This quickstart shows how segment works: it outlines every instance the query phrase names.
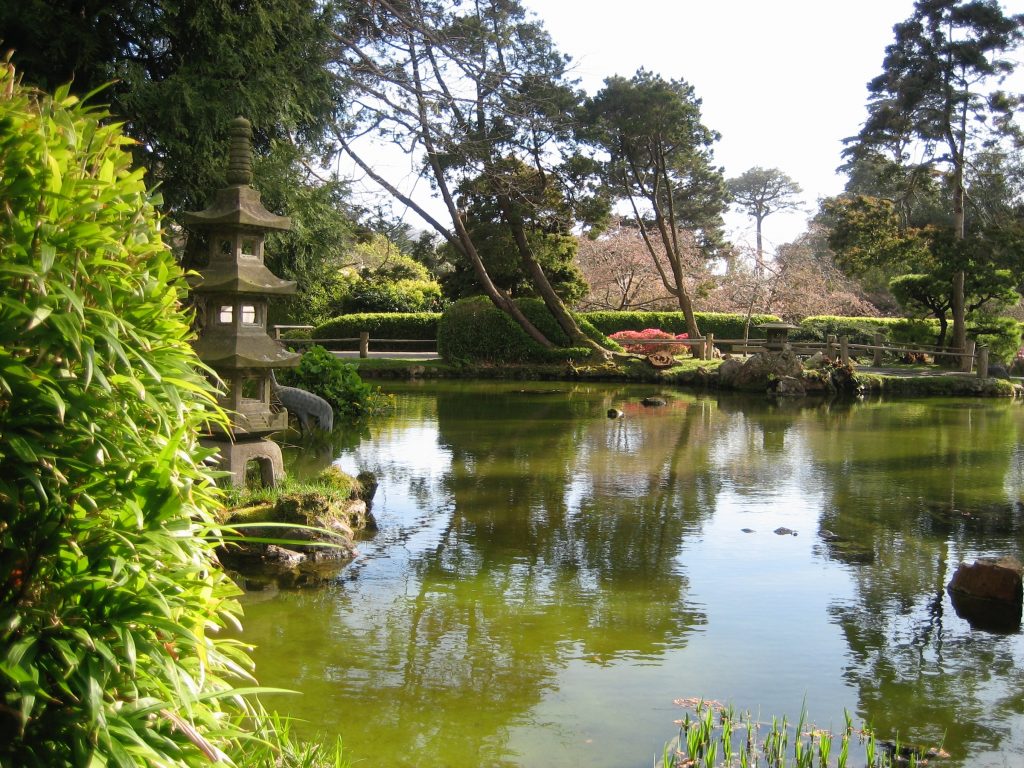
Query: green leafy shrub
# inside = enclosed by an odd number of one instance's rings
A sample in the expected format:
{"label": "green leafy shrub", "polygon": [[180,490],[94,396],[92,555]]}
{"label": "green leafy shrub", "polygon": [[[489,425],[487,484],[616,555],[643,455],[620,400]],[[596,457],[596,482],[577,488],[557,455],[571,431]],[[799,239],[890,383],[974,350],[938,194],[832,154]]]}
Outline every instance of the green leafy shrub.
{"label": "green leafy shrub", "polygon": [[355,365],[345,363],[321,346],[314,346],[304,353],[297,368],[280,372],[281,383],[305,389],[322,397],[330,404],[337,416],[351,420],[374,414],[390,406],[391,399],[360,379]]}
{"label": "green leafy shrub", "polygon": [[801,321],[798,330],[791,332],[790,338],[799,341],[824,341],[828,335],[847,336],[852,344],[874,344],[874,333],[881,333],[886,340],[895,343],[913,345],[934,345],[938,335],[938,323],[934,320],[913,320],[899,318],[822,316],[811,316]]}
{"label": "green leafy shrub", "polygon": [[0,765],[207,765],[223,751],[239,754],[241,699],[232,682],[251,664],[240,646],[215,632],[239,614],[235,587],[211,556],[218,539],[213,514],[220,504],[197,436],[219,415],[190,345],[189,319],[178,302],[185,290],[182,274],[161,238],[158,217],[139,170],[133,172],[124,137],[103,111],[81,105],[62,87],[52,99],[17,85],[11,67],[0,64],[0,375]]}
{"label": "green leafy shrub", "polygon": [[[568,347],[569,340],[541,300],[529,298],[519,299],[515,302],[524,314],[556,347],[547,350],[531,338],[513,319],[493,305],[486,297],[474,297],[458,301],[443,314],[438,325],[437,339],[438,353],[447,360],[457,362],[518,363],[530,362],[553,363],[585,359],[591,351],[584,347]],[[577,316],[577,321],[585,334],[607,348],[619,348],[582,316]]]}
{"label": "green leafy shrub", "polygon": [[436,281],[424,279],[402,279],[395,281],[377,279],[362,279],[351,282],[338,304],[341,313],[411,313],[440,311],[444,305],[440,286]]}
{"label": "green leafy shrub", "polygon": [[988,345],[990,352],[990,361],[1009,364],[1014,360],[1021,345],[1022,329],[1020,323],[1013,318],[1003,317],[979,318],[968,323],[968,335],[973,336],[978,344]]}
{"label": "green leafy shrub", "polygon": [[[401,339],[412,339],[430,341],[437,339],[438,326],[442,313],[422,312],[420,313],[362,313],[339,316],[317,327],[313,332],[313,338],[326,339],[356,339],[361,332],[369,332],[370,338]],[[376,343],[373,349],[426,349],[430,345],[420,344],[409,345],[393,344],[381,345]]]}
{"label": "green leafy shrub", "polygon": [[[688,331],[683,312],[611,311],[594,311],[581,314],[585,318],[604,334],[609,335],[623,330],[640,331],[649,328],[657,328],[676,334]],[[742,339],[747,318],[742,314],[695,312],[695,318],[702,334],[713,333],[716,339]],[[758,324],[781,321],[776,315],[758,315],[750,316],[749,338],[765,338],[764,332],[756,328]]]}

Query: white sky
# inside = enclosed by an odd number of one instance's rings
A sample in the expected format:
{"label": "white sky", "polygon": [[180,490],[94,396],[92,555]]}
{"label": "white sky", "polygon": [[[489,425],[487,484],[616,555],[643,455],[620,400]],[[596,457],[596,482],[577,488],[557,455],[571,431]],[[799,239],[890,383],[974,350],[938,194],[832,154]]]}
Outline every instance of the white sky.
{"label": "white sky", "polygon": [[[703,123],[723,136],[715,149],[715,160],[731,178],[752,167],[779,168],[803,187],[808,214],[775,213],[764,221],[765,246],[771,249],[800,235],[819,198],[840,193],[846,180],[834,171],[841,161],[842,140],[857,133],[866,115],[866,83],[880,73],[885,47],[893,41],[893,25],[910,17],[914,0],[575,0],[522,0],[541,18],[559,50],[572,56],[580,84],[590,95],[598,92],[609,75],[631,76],[640,66],[667,78],[688,80],[702,101]],[[751,244],[754,238],[745,216],[728,217],[729,238],[738,244]],[[1024,13],[1024,0],[1002,0],[1007,13]]]}

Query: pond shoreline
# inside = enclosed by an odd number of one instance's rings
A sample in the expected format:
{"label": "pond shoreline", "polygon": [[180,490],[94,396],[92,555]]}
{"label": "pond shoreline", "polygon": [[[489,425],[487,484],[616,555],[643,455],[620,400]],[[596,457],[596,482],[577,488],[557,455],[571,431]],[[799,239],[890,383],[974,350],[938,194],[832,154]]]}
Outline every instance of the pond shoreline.
{"label": "pond shoreline", "polygon": [[[396,359],[352,360],[362,378],[382,380],[454,379],[635,382],[667,384],[699,390],[759,391],[724,383],[718,371],[721,360],[706,361],[688,360],[678,366],[666,369],[655,369],[642,361],[626,366],[526,365],[452,365],[440,360],[423,361]],[[909,397],[1024,397],[1024,387],[1021,383],[993,377],[979,378],[972,374],[929,370],[916,373],[913,369],[877,368],[854,368],[851,394]],[[809,386],[794,396],[829,397],[842,394],[829,387]],[[816,378],[811,371],[804,371],[804,381],[809,384]],[[764,393],[773,397],[782,394],[765,386]]]}

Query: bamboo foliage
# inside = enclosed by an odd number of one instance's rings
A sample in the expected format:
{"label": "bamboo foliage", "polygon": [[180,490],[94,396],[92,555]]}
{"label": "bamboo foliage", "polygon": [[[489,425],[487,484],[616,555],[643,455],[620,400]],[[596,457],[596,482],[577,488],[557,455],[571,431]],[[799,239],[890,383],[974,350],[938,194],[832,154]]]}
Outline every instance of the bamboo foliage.
{"label": "bamboo foliage", "polygon": [[216,635],[238,618],[237,588],[219,568],[212,553],[219,536],[212,517],[220,502],[197,437],[219,413],[190,346],[189,316],[182,310],[183,276],[161,238],[159,219],[140,170],[132,170],[127,140],[102,110],[86,106],[62,88],[51,98],[20,85],[11,66],[0,61],[0,467],[0,763],[4,765],[207,765],[239,747],[241,714],[259,714],[237,686],[252,666],[241,644]]}

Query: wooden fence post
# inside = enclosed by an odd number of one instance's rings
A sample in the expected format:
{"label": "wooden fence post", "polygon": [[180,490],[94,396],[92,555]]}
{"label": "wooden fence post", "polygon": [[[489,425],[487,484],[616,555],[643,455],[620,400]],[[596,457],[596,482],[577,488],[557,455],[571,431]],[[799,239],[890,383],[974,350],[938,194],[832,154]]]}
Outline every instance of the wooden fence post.
{"label": "wooden fence post", "polygon": [[968,339],[966,342],[965,354],[961,359],[961,365],[960,370],[964,373],[970,373],[972,369],[976,352],[977,345],[976,340]]}
{"label": "wooden fence post", "polygon": [[830,359],[834,359],[835,355],[835,351],[834,350],[836,342],[836,336],[833,334],[828,334],[826,337],[826,356],[830,358]]}
{"label": "wooden fence post", "polygon": [[847,336],[844,335],[839,337],[840,351],[840,360],[842,365],[848,365],[850,361],[848,345],[849,341]]}
{"label": "wooden fence post", "polygon": [[881,367],[883,360],[882,356],[883,334],[875,332],[873,339],[874,348],[873,353],[872,365],[876,367]]}
{"label": "wooden fence post", "polygon": [[705,335],[706,340],[705,343],[705,359],[714,359],[714,334],[708,331]]}
{"label": "wooden fence post", "polygon": [[359,339],[359,358],[367,358],[369,349],[369,332],[360,332]]}
{"label": "wooden fence post", "polygon": [[977,349],[977,355],[978,359],[977,366],[977,376],[980,378],[988,378],[989,353],[989,349],[987,345],[980,345]]}

